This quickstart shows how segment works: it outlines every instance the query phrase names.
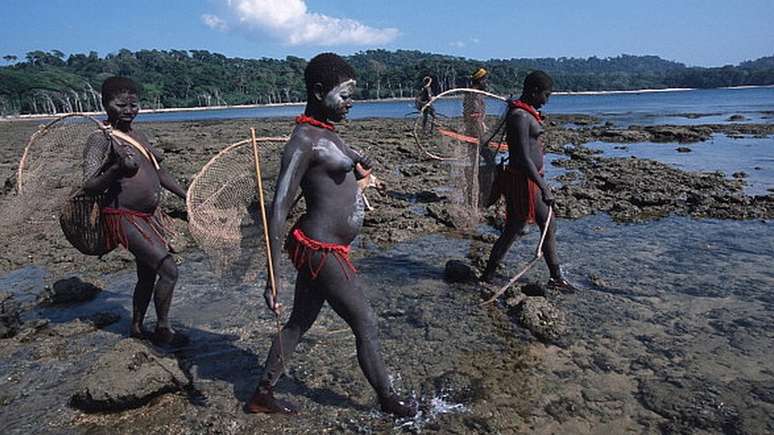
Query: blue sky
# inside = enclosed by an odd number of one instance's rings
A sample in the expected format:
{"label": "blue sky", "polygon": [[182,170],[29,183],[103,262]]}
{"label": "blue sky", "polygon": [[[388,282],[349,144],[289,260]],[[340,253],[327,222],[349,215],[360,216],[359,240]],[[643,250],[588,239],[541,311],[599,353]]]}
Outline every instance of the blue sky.
{"label": "blue sky", "polygon": [[411,49],[480,59],[522,57],[606,57],[621,54],[652,54],[691,65],[718,66],[774,54],[774,0],[727,1],[713,0],[577,0],[510,0],[380,0],[137,0],[120,2],[88,0],[1,0],[0,5],[0,55],[12,54],[22,57],[27,51],[56,49],[69,53],[96,51],[101,55],[121,49],[204,49],[232,56],[251,58],[297,56],[308,58],[321,51],[334,51],[345,54],[372,48]]}

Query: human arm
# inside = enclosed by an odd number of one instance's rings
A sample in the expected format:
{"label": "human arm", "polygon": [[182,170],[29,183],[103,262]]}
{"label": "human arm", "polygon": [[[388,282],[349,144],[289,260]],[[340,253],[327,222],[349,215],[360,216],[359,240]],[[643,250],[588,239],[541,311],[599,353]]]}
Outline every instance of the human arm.
{"label": "human arm", "polygon": [[85,192],[93,194],[98,194],[103,192],[117,179],[121,177],[123,171],[122,165],[111,144],[110,139],[101,132],[96,132],[89,137],[85,146],[83,156],[82,170],[83,174],[83,188]]}
{"label": "human arm", "polygon": [[[276,275],[279,270],[283,238],[285,234],[287,217],[303,178],[313,159],[312,142],[301,130],[292,135],[290,140],[285,146],[282,157],[280,170],[271,207],[268,211],[268,231],[269,235],[271,268],[274,273],[274,288],[278,296],[281,292],[280,281]],[[272,292],[271,275],[267,271],[267,281],[264,296],[268,308],[278,314],[281,307]]]}
{"label": "human arm", "polygon": [[169,191],[173,193],[181,199],[186,200],[186,192],[183,188],[178,182],[167,170],[164,166],[160,166],[158,173],[160,182],[162,186]]}
{"label": "human arm", "polygon": [[345,143],[342,143],[342,152],[353,161],[354,165],[353,169],[357,180],[361,180],[369,176],[373,167],[373,162],[371,158],[361,151],[359,152],[353,149]]}

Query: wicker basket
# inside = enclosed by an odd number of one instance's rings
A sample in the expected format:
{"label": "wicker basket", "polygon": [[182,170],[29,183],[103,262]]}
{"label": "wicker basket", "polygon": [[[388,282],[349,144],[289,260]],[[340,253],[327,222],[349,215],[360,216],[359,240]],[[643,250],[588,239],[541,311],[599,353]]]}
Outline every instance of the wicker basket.
{"label": "wicker basket", "polygon": [[79,189],[65,204],[59,217],[60,226],[67,240],[82,253],[87,255],[100,256],[104,255],[115,249],[116,244],[111,241],[101,209],[102,194],[88,194]]}

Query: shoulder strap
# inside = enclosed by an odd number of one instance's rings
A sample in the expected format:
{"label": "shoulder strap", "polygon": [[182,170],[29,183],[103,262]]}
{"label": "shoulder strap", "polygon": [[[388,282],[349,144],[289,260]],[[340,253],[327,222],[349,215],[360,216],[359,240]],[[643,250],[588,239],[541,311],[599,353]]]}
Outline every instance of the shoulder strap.
{"label": "shoulder strap", "polygon": [[111,129],[111,135],[127,143],[132,146],[136,149],[146,158],[152,162],[156,170],[161,169],[155,157],[152,152],[148,151],[146,148],[133,138],[127,134],[115,129]]}

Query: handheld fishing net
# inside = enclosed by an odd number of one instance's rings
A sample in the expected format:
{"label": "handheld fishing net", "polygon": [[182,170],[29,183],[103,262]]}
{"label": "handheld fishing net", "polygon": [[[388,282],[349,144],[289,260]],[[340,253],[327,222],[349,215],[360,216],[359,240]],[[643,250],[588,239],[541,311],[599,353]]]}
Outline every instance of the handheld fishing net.
{"label": "handheld fishing net", "polygon": [[[475,225],[478,221],[480,209],[490,205],[490,191],[494,180],[497,163],[508,149],[503,139],[504,121],[508,108],[505,98],[477,89],[458,88],[445,91],[434,97],[421,110],[414,124],[414,136],[417,147],[422,156],[429,159],[449,162],[449,186],[452,192],[450,199],[452,207],[451,212],[460,227]],[[431,122],[426,122],[429,115]]]}
{"label": "handheld fishing net", "polygon": [[62,116],[41,127],[31,137],[25,148],[17,170],[17,195],[9,199],[0,218],[10,234],[5,234],[20,244],[31,234],[52,238],[60,233],[55,227],[57,223],[68,242],[82,253],[89,255],[104,255],[116,247],[116,243],[110,239],[107,226],[102,211],[103,194],[85,192],[82,188],[84,181],[101,172],[112,160],[117,142],[130,146],[152,161],[158,171],[159,166],[154,157],[146,148],[129,135],[105,125],[91,116],[76,113]]}
{"label": "handheld fishing net", "polygon": [[[187,195],[187,206],[190,232],[197,244],[207,255],[215,271],[225,279],[234,282],[244,282],[255,280],[259,272],[265,269],[265,247],[261,222],[259,200],[256,189],[256,164],[251,140],[244,140],[228,146],[207,162],[191,181]],[[288,137],[262,137],[256,139],[260,148],[273,144],[287,142]]]}
{"label": "handheld fishing net", "polygon": [[24,149],[16,175],[16,194],[8,196],[0,211],[0,222],[2,222],[2,236],[6,244],[28,249],[38,240],[47,239],[57,247],[68,246],[62,242],[59,220],[63,210],[67,207],[74,193],[81,187],[83,180],[84,149],[89,140],[98,137],[106,143],[110,142],[110,130],[95,118],[80,114],[68,114],[55,119],[47,124],[41,126],[30,138]]}

